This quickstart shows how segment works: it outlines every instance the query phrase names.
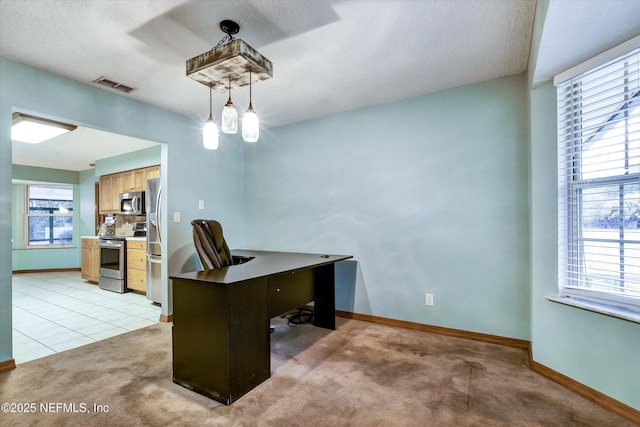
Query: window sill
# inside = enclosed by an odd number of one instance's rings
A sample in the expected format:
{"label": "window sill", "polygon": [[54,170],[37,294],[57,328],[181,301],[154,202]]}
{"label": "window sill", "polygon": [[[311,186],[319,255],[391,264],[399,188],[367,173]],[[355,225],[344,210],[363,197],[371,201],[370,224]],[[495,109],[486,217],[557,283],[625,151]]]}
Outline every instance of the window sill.
{"label": "window sill", "polygon": [[557,296],[546,296],[545,298],[550,301],[594,312],[640,324],[640,313],[634,312],[603,304],[574,298]]}
{"label": "window sill", "polygon": [[15,248],[18,249],[28,250],[41,249],[62,249],[77,248],[77,245],[69,244],[67,245],[35,245],[25,246],[22,248]]}

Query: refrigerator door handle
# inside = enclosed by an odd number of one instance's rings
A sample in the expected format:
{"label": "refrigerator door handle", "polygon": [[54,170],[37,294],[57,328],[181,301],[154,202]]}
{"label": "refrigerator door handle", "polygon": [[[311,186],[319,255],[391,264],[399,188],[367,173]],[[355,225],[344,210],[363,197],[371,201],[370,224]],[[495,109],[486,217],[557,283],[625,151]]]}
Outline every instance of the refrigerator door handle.
{"label": "refrigerator door handle", "polygon": [[156,204],[157,226],[157,234],[159,243],[162,243],[161,236],[161,212],[160,208],[161,200],[161,196],[162,188],[160,184],[158,187],[158,194],[156,200]]}

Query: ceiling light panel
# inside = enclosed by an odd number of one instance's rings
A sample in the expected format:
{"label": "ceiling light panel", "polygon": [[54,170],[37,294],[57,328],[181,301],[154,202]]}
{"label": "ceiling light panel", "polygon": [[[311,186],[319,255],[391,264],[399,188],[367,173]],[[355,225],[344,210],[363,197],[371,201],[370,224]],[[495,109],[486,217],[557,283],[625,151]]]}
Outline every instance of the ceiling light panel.
{"label": "ceiling light panel", "polygon": [[53,138],[60,135],[76,129],[75,125],[65,123],[21,113],[13,113],[12,137],[12,141],[14,141],[37,144]]}

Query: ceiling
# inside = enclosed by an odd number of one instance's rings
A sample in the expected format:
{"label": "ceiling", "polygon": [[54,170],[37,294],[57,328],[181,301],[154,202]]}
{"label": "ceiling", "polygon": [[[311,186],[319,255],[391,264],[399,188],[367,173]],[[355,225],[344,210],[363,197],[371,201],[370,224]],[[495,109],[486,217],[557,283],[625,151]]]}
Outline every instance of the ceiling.
{"label": "ceiling", "polygon": [[[209,95],[207,88],[185,76],[185,61],[214,47],[224,35],[217,25],[224,19],[233,19],[242,27],[237,35],[273,62],[273,78],[253,86],[253,104],[264,128],[283,125],[527,71],[535,9],[535,0],[437,0],[431,1],[375,0],[361,1],[333,0],[218,0],[214,1],[152,0],[113,1],[109,0],[0,0],[0,56],[88,84],[102,76],[136,89],[125,96],[203,121],[208,117]],[[605,44],[639,22],[640,2],[551,1],[547,16],[557,26],[544,32],[541,46],[558,46],[553,56],[538,60],[535,71],[541,78],[586,52],[580,48],[598,40]],[[597,28],[585,28],[580,21],[567,20],[577,9],[585,18],[609,19]],[[234,103],[243,111],[248,103],[248,89],[242,88],[233,93]],[[214,115],[219,119],[226,96],[214,93]],[[588,31],[590,41],[573,40],[564,44],[562,34],[584,34]],[[612,26],[609,21],[617,18],[626,21]]]}
{"label": "ceiling", "polygon": [[157,145],[156,143],[85,127],[79,127],[73,131],[37,144],[14,142],[12,156],[13,164],[73,171],[82,171],[92,168],[95,161],[143,149]]}

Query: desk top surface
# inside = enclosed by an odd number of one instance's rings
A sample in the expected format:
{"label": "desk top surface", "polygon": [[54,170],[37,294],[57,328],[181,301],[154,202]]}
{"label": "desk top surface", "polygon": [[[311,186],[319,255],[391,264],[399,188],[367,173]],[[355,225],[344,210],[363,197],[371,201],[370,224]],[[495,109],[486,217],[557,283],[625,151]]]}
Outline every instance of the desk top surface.
{"label": "desk top surface", "polygon": [[255,257],[246,263],[208,271],[195,271],[171,275],[170,279],[186,279],[202,281],[223,285],[239,282],[286,272],[321,266],[352,258],[352,255],[336,255],[280,252],[249,250],[231,250],[233,256]]}

